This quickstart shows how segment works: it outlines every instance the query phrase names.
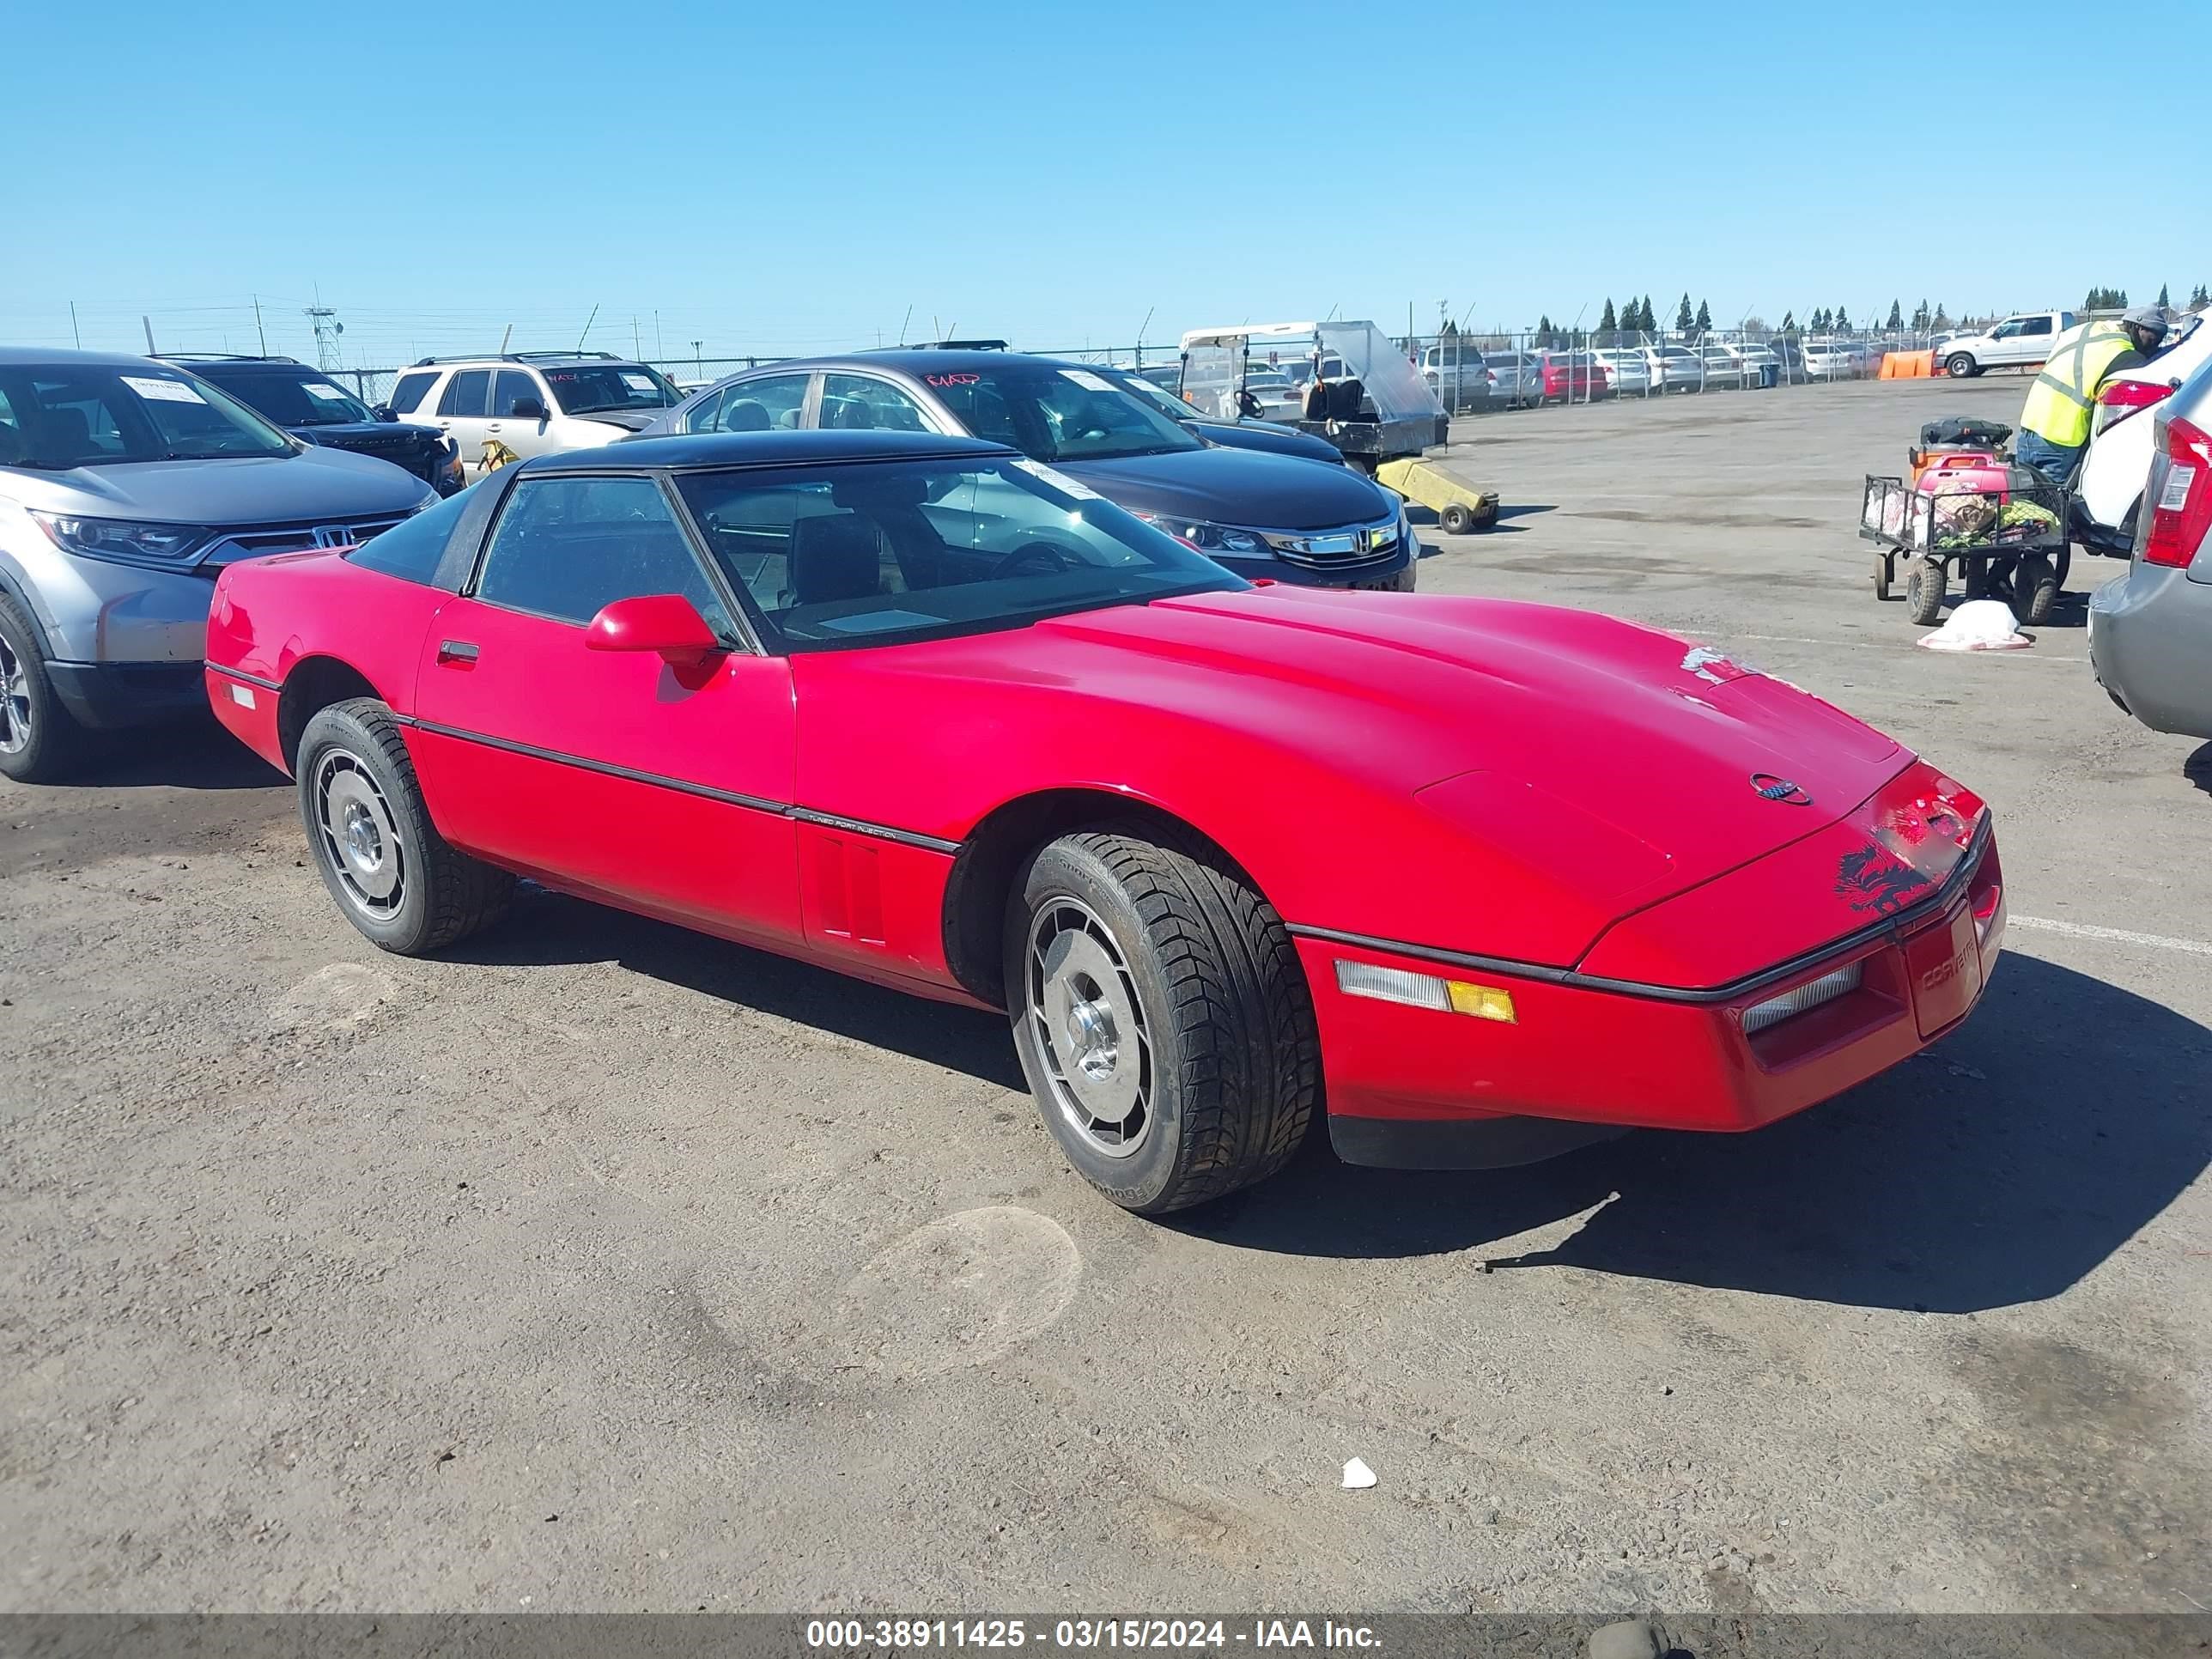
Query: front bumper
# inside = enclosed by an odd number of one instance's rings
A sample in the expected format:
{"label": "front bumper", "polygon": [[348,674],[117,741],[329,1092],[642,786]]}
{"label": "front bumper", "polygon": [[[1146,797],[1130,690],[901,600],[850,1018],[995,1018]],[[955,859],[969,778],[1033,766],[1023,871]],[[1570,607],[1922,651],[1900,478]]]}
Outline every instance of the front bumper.
{"label": "front bumper", "polygon": [[79,725],[95,729],[118,729],[191,718],[205,708],[201,664],[167,662],[112,662],[83,663],[57,661],[46,664],[47,676],[64,708]]}
{"label": "front bumper", "polygon": [[[1641,986],[1419,951],[1306,929],[1294,931],[1319,1019],[1332,1139],[1347,1161],[1435,1168],[1492,1167],[1528,1162],[1634,1127],[1729,1133],[1755,1129],[1826,1100],[1900,1063],[1957,1025],[1978,1002],[2001,946],[2006,917],[1995,838],[1984,833],[1939,891],[1924,902],[1820,951],[1706,990]],[[1338,986],[1339,959],[1505,988],[1513,999],[1512,1024],[1347,994]],[[1856,988],[1762,1029],[1746,1030],[1747,1012],[1802,986],[1856,969]]]}

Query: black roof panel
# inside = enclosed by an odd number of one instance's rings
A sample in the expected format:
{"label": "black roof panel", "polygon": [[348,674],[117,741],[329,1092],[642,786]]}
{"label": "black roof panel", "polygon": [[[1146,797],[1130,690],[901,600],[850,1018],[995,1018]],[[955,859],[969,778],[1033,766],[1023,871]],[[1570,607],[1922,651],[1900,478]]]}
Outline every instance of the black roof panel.
{"label": "black roof panel", "polygon": [[1015,454],[1010,447],[969,438],[880,429],[799,430],[672,435],[635,439],[532,459],[522,465],[527,473],[632,468],[805,465],[843,461]]}

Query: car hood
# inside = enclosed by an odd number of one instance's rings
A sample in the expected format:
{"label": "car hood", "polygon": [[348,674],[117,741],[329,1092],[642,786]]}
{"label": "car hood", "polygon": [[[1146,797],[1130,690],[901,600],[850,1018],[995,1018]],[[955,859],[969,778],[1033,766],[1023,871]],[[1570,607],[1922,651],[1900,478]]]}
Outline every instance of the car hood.
{"label": "car hood", "polygon": [[661,421],[671,411],[665,410],[597,410],[574,416],[570,418],[611,426],[627,434],[638,434]]}
{"label": "car hood", "polygon": [[1325,441],[1288,425],[1261,421],[1231,422],[1199,419],[1182,422],[1186,428],[1206,441],[1221,447],[1296,456],[1331,465],[1342,465],[1342,454]]}
{"label": "car hood", "polygon": [[[1914,758],[1894,741],[1814,696],[1660,632],[1592,613],[1490,599],[1338,592],[1284,585],[1166,600],[1051,619],[1023,629],[875,653],[855,705],[944,707],[947,691],[969,697],[1007,742],[1018,731],[1050,750],[1056,729],[1147,731],[1153,755],[1240,753],[1240,775],[1277,779],[1280,811],[1319,823],[1347,801],[1416,802],[1479,837],[1590,850],[1563,878],[1593,899],[1651,903],[1832,825],[1869,799]],[[1139,764],[1106,781],[1182,810]],[[1039,698],[1065,698],[1066,708],[1032,713]]]}
{"label": "car hood", "polygon": [[1373,522],[1395,514],[1398,499],[1348,468],[1304,458],[1240,447],[1211,447],[1197,450],[1107,460],[1059,460],[1052,465],[1127,509],[1265,529],[1312,530]]}
{"label": "car hood", "polygon": [[216,525],[280,523],[410,512],[427,496],[423,482],[389,462],[340,448],[313,445],[297,455],[204,461],[149,462],[86,467],[35,476],[37,484],[21,492],[26,504],[53,510],[146,521]]}

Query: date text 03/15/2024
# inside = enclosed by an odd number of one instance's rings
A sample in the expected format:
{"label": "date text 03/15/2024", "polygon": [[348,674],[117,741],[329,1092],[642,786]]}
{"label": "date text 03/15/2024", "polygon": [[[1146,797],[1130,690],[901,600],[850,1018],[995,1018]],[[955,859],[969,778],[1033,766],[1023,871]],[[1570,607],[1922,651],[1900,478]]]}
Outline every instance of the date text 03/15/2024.
{"label": "date text 03/15/2024", "polygon": [[1255,1619],[1247,1625],[1220,1619],[1127,1617],[1098,1619],[1076,1618],[1048,1621],[1019,1618],[934,1619],[818,1619],[808,1620],[804,1637],[809,1649],[888,1650],[1047,1648],[1067,1651],[1144,1650],[1218,1652],[1239,1645],[1276,1650],[1379,1649],[1377,1632],[1366,1625],[1327,1620]]}

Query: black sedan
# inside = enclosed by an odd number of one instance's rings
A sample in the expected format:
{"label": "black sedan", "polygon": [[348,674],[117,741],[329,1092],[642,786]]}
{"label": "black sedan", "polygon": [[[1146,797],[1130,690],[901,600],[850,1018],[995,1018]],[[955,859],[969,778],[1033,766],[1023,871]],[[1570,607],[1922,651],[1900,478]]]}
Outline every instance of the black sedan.
{"label": "black sedan", "polygon": [[639,436],[728,431],[884,428],[963,435],[1006,443],[1057,475],[1140,516],[1244,577],[1307,584],[1412,591],[1419,549],[1399,497],[1348,467],[1294,455],[1210,445],[1158,406],[1117,384],[1118,371],[1001,350],[930,348],[895,349],[764,365],[724,379],[666,411]]}

